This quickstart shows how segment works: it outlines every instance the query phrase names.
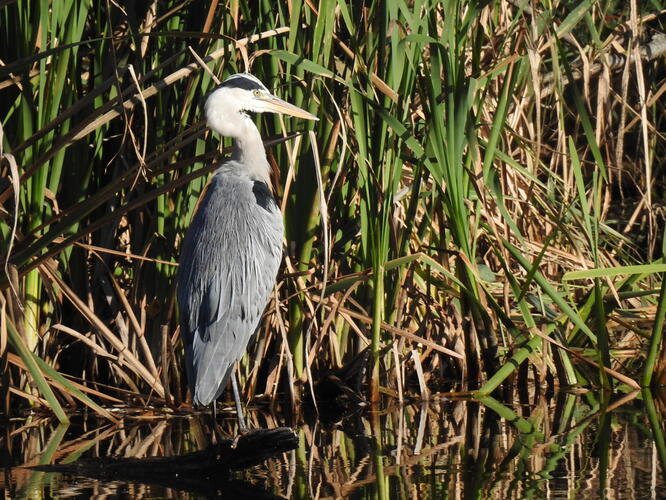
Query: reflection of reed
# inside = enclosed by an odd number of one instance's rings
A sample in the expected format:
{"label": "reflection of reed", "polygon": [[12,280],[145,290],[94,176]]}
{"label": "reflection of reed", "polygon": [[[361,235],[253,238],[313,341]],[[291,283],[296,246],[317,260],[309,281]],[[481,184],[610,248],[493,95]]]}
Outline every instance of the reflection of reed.
{"label": "reflection of reed", "polygon": [[[589,393],[583,395],[563,394],[552,400],[541,399],[530,407],[505,405],[489,398],[480,402],[461,400],[393,407],[383,412],[351,415],[333,424],[317,417],[317,423],[304,422],[298,427],[301,448],[243,473],[243,480],[257,488],[252,494],[261,499],[257,490],[288,498],[405,498],[483,498],[505,500],[528,498],[598,498],[604,479],[606,491],[613,491],[613,498],[661,498],[666,492],[662,466],[651,440],[655,430],[640,399],[626,397],[605,401]],[[2,464],[35,465],[42,463],[69,463],[81,457],[149,457],[179,455],[202,448],[201,437],[209,434],[210,416],[188,416],[126,415],[117,426],[81,417],[68,428],[55,425],[52,420],[37,418],[16,422],[5,429],[0,446]],[[168,496],[185,499],[184,493],[153,487],[68,479],[13,467],[0,480],[0,490],[13,497],[48,487],[52,493],[65,488],[98,497],[121,490],[131,496]],[[284,424],[276,415],[255,411],[248,414],[254,427],[271,428]],[[221,431],[234,435],[236,422],[233,418],[220,421]]]}

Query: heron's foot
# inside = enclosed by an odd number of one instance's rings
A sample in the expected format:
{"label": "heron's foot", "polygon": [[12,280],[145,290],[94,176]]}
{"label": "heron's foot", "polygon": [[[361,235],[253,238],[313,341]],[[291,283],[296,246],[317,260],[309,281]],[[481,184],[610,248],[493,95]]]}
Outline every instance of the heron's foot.
{"label": "heron's foot", "polygon": [[248,434],[252,431],[248,428],[243,426],[239,428],[238,434],[233,439],[231,444],[231,448],[234,449],[236,448],[240,439]]}
{"label": "heron's foot", "polygon": [[231,449],[236,449],[237,446],[240,438],[243,437],[244,434],[243,433],[239,433],[232,441],[231,445],[230,446]]}

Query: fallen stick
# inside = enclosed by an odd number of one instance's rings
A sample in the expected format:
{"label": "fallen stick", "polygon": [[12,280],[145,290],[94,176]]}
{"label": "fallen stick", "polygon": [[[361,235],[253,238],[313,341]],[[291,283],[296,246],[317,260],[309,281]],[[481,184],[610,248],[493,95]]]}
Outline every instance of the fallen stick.
{"label": "fallen stick", "polygon": [[227,482],[228,471],[244,469],[261,463],[284,452],[295,449],[298,445],[298,436],[292,428],[261,429],[252,430],[234,439],[225,440],[204,450],[171,457],[126,458],[108,457],[82,459],[69,464],[59,464],[32,466],[27,468],[40,471],[82,476],[105,480],[136,482],[189,490],[194,486],[213,480],[208,486],[215,488],[217,479]]}

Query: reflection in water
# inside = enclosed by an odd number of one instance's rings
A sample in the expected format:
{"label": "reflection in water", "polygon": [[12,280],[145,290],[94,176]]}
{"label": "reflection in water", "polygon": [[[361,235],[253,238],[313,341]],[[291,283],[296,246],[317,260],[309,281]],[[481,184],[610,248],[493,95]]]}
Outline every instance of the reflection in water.
{"label": "reflection in water", "polygon": [[[145,411],[126,414],[118,427],[83,416],[75,417],[70,427],[54,425],[53,420],[36,416],[8,420],[0,440],[0,464],[5,468],[0,483],[0,495],[11,498],[104,498],[108,497],[147,498],[270,498],[465,499],[580,498],[657,499],[666,498],[663,420],[649,393],[610,397],[589,393],[580,395],[562,394],[550,402],[543,400],[533,406],[508,406],[488,397],[480,401],[444,400],[435,403],[393,407],[377,412],[358,412],[339,419],[306,415],[297,429],[300,437],[299,448],[261,465],[227,477],[212,477],[201,484],[155,484],[135,484],[121,480],[103,481],[35,471],[21,467],[49,463],[69,463],[83,457],[145,457],[178,455],[205,448],[209,416],[169,416]],[[272,428],[286,424],[258,410],[250,415],[253,427]],[[220,422],[224,430],[233,436],[235,419]]]}

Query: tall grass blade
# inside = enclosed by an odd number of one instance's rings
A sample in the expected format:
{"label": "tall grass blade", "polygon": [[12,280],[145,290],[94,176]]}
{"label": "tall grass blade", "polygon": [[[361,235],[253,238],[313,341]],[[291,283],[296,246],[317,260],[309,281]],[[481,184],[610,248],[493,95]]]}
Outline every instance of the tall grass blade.
{"label": "tall grass blade", "polygon": [[[650,387],[656,367],[659,354],[659,350],[661,345],[661,358],[665,359],[664,352],[666,352],[666,341],[664,341],[663,336],[666,314],[666,273],[661,275],[662,279],[661,287],[655,316],[646,359],[641,380],[641,386],[645,388]],[[666,228],[662,236],[662,260],[666,262]]]}
{"label": "tall grass blade", "polygon": [[16,350],[26,366],[29,374],[36,385],[41,395],[45,398],[58,421],[64,424],[69,423],[69,419],[65,413],[59,402],[45,378],[34,357],[32,352],[26,345],[18,333],[11,321],[7,321],[6,326],[7,326],[8,338],[10,345]]}

